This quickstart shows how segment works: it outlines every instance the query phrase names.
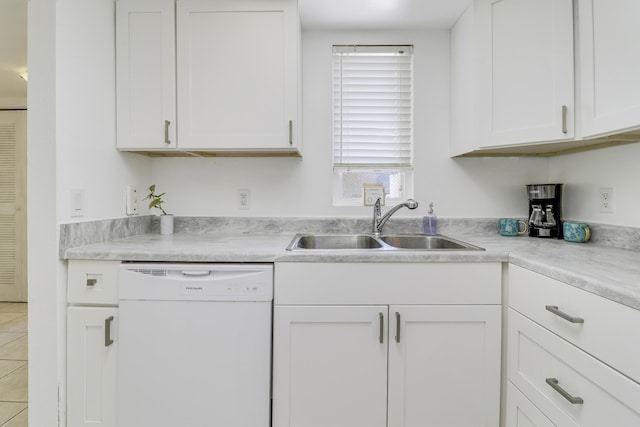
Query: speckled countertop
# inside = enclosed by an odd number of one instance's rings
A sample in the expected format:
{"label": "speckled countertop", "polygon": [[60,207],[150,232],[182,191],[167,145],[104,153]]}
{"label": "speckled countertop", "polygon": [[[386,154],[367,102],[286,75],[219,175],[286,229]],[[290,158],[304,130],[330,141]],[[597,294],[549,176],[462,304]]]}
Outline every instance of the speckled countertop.
{"label": "speckled countertop", "polygon": [[[463,223],[441,227],[442,234],[482,247],[485,251],[433,251],[321,250],[289,251],[285,250],[295,233],[282,228],[258,225],[256,229],[244,229],[241,233],[237,227],[226,226],[224,234],[201,225],[194,228],[186,226],[173,235],[161,235],[151,229],[144,233],[97,243],[67,247],[60,257],[67,259],[82,259],[169,262],[509,262],[631,307],[640,310],[640,252],[636,249],[623,249],[591,242],[583,244],[566,242],[562,240],[530,238],[526,236],[514,237],[504,237],[497,234],[493,220],[479,227]],[[307,232],[347,232],[339,226],[321,230],[300,230]],[[409,225],[390,232],[416,232]],[[296,228],[295,223],[288,226]]]}

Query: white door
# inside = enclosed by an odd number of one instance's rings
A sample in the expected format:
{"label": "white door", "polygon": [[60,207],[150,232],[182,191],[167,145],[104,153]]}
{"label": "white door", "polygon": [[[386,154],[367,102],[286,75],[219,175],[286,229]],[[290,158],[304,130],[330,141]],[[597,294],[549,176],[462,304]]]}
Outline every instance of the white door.
{"label": "white door", "polygon": [[117,427],[116,414],[116,386],[118,341],[117,334],[118,309],[114,307],[69,307],[67,313],[67,427]]}
{"label": "white door", "polygon": [[269,149],[290,150],[296,146],[297,111],[298,51],[299,28],[296,1],[289,0],[177,0],[177,51],[178,107],[179,117],[178,136],[180,149],[201,150],[216,149],[238,151]]}
{"label": "white door", "polygon": [[640,38],[640,2],[636,0],[585,0],[579,2],[579,45],[582,124],[584,136],[592,136],[628,130],[640,126],[640,51],[637,46],[637,42]]}
{"label": "white door", "polygon": [[27,302],[27,269],[26,244],[27,240],[26,223],[26,148],[27,141],[26,130],[27,111],[0,111],[0,301]]}
{"label": "white door", "polygon": [[574,114],[573,17],[572,0],[483,0],[479,5],[480,44],[479,115],[483,146],[522,144],[533,142],[573,139],[574,134],[573,118]]}
{"label": "white door", "polygon": [[387,306],[275,306],[274,313],[273,421],[273,427],[386,427],[387,403]]}
{"label": "white door", "polygon": [[117,0],[116,5],[116,32],[117,148],[128,150],[163,150],[176,148],[175,39],[175,9],[174,0]]}
{"label": "white door", "polygon": [[399,306],[389,306],[390,325],[389,332],[389,427],[494,427],[499,425],[500,395],[501,306]]}

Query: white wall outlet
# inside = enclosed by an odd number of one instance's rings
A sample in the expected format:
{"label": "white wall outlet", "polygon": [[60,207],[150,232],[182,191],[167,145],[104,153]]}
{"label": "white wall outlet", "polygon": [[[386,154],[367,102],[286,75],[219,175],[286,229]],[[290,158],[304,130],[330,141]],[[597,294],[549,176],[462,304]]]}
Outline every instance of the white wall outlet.
{"label": "white wall outlet", "polygon": [[239,189],[238,192],[238,208],[244,210],[248,210],[250,207],[250,190],[248,189]]}
{"label": "white wall outlet", "polygon": [[385,206],[384,187],[382,184],[363,184],[363,206],[373,206],[378,198],[382,199],[381,200],[381,206]]}
{"label": "white wall outlet", "polygon": [[614,213],[614,189],[611,187],[603,187],[598,189],[598,204],[600,213]]}
{"label": "white wall outlet", "polygon": [[85,189],[70,189],[70,217],[83,217],[85,214]]}
{"label": "white wall outlet", "polygon": [[131,185],[126,186],[126,215],[130,216],[139,214],[139,198],[140,192],[137,186]]}

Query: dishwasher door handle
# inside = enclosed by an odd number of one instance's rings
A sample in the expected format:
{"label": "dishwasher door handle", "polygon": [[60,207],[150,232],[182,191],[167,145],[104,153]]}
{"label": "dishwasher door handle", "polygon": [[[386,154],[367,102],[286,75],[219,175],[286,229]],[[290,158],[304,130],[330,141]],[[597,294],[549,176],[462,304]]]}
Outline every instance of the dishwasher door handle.
{"label": "dishwasher door handle", "polygon": [[180,272],[183,276],[194,277],[203,277],[211,275],[209,270],[184,270]]}

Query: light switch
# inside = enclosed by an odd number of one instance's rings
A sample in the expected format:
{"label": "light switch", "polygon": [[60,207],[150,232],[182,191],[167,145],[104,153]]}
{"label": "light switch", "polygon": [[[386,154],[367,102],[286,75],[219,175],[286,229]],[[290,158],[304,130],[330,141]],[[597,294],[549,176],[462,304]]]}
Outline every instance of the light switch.
{"label": "light switch", "polygon": [[83,217],[85,213],[85,189],[71,189],[70,192],[70,217]]}

